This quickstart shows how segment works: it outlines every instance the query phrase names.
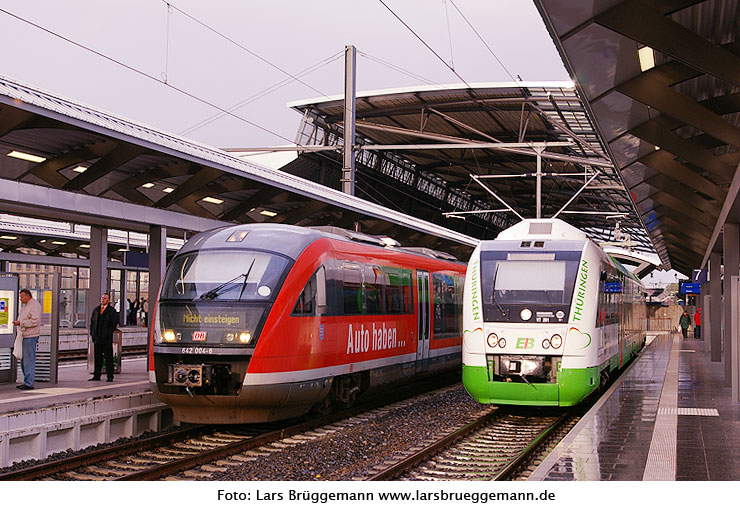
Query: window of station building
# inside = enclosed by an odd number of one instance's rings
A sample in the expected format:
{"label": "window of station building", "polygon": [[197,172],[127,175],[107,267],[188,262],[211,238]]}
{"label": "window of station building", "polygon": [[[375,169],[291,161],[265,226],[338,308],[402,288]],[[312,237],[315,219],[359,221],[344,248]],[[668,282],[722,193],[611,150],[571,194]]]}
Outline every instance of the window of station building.
{"label": "window of station building", "polygon": [[460,336],[462,311],[462,280],[460,277],[444,273],[432,273],[434,308],[434,338],[440,338]]}

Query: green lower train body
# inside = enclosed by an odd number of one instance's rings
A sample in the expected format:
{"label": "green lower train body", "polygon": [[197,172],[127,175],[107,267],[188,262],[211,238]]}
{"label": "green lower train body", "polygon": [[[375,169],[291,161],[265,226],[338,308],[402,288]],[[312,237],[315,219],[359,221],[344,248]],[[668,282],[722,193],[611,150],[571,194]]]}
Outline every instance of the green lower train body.
{"label": "green lower train body", "polygon": [[535,406],[571,406],[579,403],[599,386],[600,380],[600,367],[569,369],[562,369],[557,371],[557,380],[553,383],[520,383],[497,381],[490,381],[487,368],[463,365],[462,380],[465,387],[469,394],[479,402],[487,404],[513,404]]}

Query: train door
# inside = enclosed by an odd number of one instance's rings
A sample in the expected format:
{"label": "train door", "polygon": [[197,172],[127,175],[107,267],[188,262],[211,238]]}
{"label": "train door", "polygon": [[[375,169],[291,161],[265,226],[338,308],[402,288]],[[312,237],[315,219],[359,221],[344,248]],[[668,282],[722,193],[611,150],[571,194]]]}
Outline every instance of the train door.
{"label": "train door", "polygon": [[417,309],[418,313],[417,340],[417,362],[421,361],[422,365],[422,370],[425,370],[428,364],[426,359],[429,357],[431,304],[429,297],[429,271],[417,270]]}

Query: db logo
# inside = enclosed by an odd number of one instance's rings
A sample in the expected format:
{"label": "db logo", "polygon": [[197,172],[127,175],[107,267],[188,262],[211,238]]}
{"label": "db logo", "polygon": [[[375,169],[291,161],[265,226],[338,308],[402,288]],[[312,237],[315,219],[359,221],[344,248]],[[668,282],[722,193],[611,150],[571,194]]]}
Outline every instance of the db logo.
{"label": "db logo", "polygon": [[534,348],[535,342],[534,338],[521,338],[521,337],[517,339],[516,346],[517,349],[527,349]]}
{"label": "db logo", "polygon": [[201,341],[205,341],[207,332],[205,331],[194,331],[193,333],[192,340],[196,342]]}

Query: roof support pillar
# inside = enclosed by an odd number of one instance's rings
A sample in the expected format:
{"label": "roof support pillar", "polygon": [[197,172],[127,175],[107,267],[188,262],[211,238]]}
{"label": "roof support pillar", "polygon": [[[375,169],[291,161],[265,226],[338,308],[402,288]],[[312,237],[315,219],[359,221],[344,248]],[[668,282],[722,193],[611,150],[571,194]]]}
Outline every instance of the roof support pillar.
{"label": "roof support pillar", "polygon": [[536,173],[536,216],[538,219],[542,218],[542,199],[541,201],[542,193],[542,152],[544,149],[544,147],[539,145],[535,145],[536,157],[536,166],[537,164]]}
{"label": "roof support pillar", "polygon": [[345,47],[345,81],[344,104],[344,131],[343,135],[344,139],[342,175],[342,191],[347,194],[351,195],[355,195],[355,135],[356,107],[355,103],[356,87],[355,81],[356,73],[356,50],[354,46],[349,45]]}
{"label": "roof support pillar", "polygon": [[740,225],[733,223],[725,223],[723,230],[724,287],[725,299],[724,303],[725,335],[724,340],[725,386],[731,386],[734,355],[737,349],[737,334],[733,330],[733,317],[737,306],[732,299],[732,284],[740,272]]}
{"label": "roof support pillar", "polygon": [[711,342],[711,362],[721,362],[721,332],[722,302],[721,259],[721,254],[717,252],[710,253],[709,266],[709,278],[710,300],[709,317],[707,320],[711,325],[710,330]]}
{"label": "roof support pillar", "polygon": [[90,231],[90,279],[86,305],[86,314],[89,323],[89,316],[93,308],[100,303],[100,299],[103,293],[107,293],[108,277],[107,233],[108,229],[105,227],[92,225]]}
{"label": "roof support pillar", "polygon": [[[148,295],[147,299],[149,316],[147,318],[148,323],[147,330],[151,336],[152,331],[150,328],[153,323],[154,307],[166,267],[166,227],[155,225],[150,225],[149,230],[149,268]],[[147,358],[150,357],[148,352]]]}

